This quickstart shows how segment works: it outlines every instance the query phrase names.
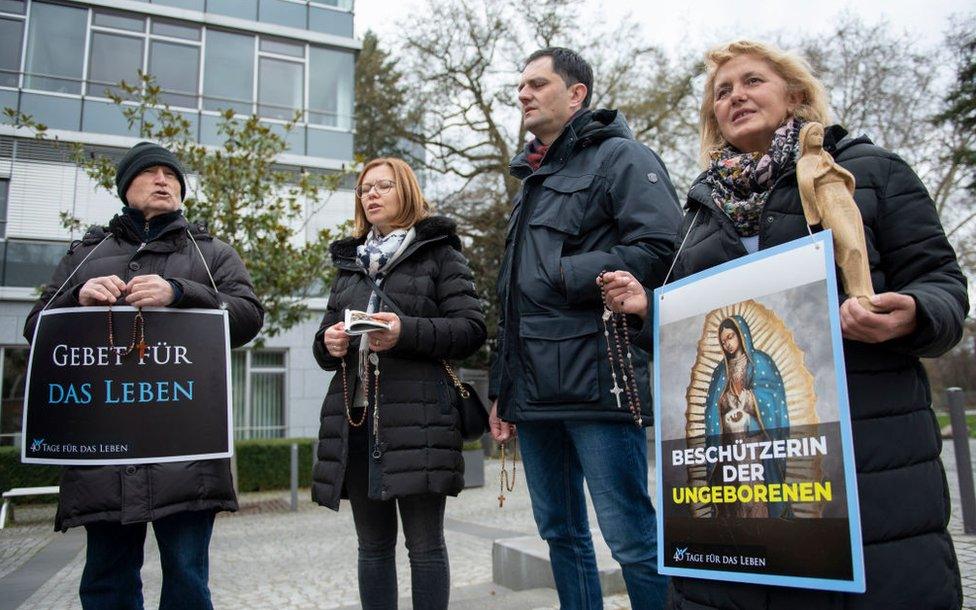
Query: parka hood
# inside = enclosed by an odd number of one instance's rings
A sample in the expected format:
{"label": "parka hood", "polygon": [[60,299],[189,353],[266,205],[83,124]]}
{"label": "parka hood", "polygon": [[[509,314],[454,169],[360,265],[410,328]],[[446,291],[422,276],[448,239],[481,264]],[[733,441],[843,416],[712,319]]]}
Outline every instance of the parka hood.
{"label": "parka hood", "polygon": [[[622,113],[617,110],[605,109],[583,110],[568,122],[563,131],[551,145],[546,158],[557,158],[577,149],[587,147],[613,137],[619,137],[633,140],[633,135]],[[513,158],[510,164],[510,173],[522,180],[533,171],[528,163],[529,144],[527,142],[521,152]]]}
{"label": "parka hood", "polygon": [[[433,241],[447,240],[448,244],[456,250],[462,251],[460,239],[457,235],[457,223],[453,220],[444,216],[430,216],[417,222],[414,226],[416,235],[413,242],[402,256],[408,256],[421,247]],[[338,240],[332,243],[329,248],[334,265],[338,266],[347,265],[354,261],[357,247],[365,242],[365,236],[361,237],[349,237]]]}

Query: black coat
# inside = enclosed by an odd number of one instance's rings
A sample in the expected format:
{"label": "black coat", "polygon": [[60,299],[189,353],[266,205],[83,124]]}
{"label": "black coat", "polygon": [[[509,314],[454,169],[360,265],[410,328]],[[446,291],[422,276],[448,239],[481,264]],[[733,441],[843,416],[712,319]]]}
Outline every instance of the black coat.
{"label": "black coat", "polygon": [[[89,253],[98,248],[51,303],[51,308],[78,307],[78,291],[86,281],[94,277],[116,275],[126,282],[138,275],[156,274],[177,284],[181,295],[170,307],[183,308],[218,308],[222,302],[227,304],[232,347],[238,347],[250,341],[261,329],[264,312],[254,293],[249,275],[237,253],[227,244],[209,235],[203,227],[188,223],[181,214],[164,226],[156,237],[143,244],[141,232],[128,216],[118,215],[106,227],[92,226],[81,240],[72,244],[27,319],[23,335],[30,341],[41,310],[69,275]],[[228,460],[207,460],[124,466],[67,467],[62,470],[56,528],[63,529],[101,521],[127,523],[147,522],[179,512],[195,510],[237,510],[237,505]],[[186,231],[191,231],[209,265],[219,292],[215,294],[203,262]]]}
{"label": "black coat", "polygon": [[[966,282],[942,228],[932,200],[916,175],[899,157],[872,144],[867,138],[845,139],[843,129],[834,126],[826,132],[825,147],[856,179],[855,199],[863,218],[874,291],[910,294],[917,302],[917,330],[908,336],[876,345],[844,340],[867,583],[866,594],[844,594],[683,578],[673,578],[672,607],[684,610],[793,608],[958,609],[962,601],[960,574],[951,539],[946,529],[951,506],[942,462],[939,429],[932,410],[929,384],[918,358],[942,355],[959,341],[968,307]],[[727,216],[713,204],[707,187],[699,181],[690,190],[684,232],[698,214],[674,268],[676,279],[747,254]],[[787,242],[808,233],[793,172],[779,178],[764,208],[759,239],[760,250]]]}
{"label": "black coat", "polygon": [[[646,286],[660,285],[674,250],[674,239],[681,220],[680,205],[664,164],[654,152],[634,139],[623,117],[615,110],[586,111],[574,118],[551,145],[540,168],[534,171],[528,164],[525,151],[513,159],[509,172],[524,181],[508,222],[506,249],[496,286],[500,304],[499,343],[492,366],[490,397],[498,399],[498,415],[510,422],[577,419],[628,422],[633,418],[626,407],[620,410],[611,392],[611,376],[601,318],[603,310],[596,278],[603,270],[630,270]],[[645,425],[651,422],[647,355],[635,350],[634,362]]]}
{"label": "black coat", "polygon": [[[481,305],[452,220],[437,216],[424,219],[415,224],[416,237],[386,271],[382,289],[403,313],[400,338],[394,348],[380,353],[379,446],[373,445],[372,408],[366,420],[371,454],[377,449],[379,457],[369,458],[369,497],[380,500],[426,493],[457,495],[463,487],[463,464],[460,434],[456,426],[455,390],[439,360],[461,359],[474,353],[485,341],[486,329]],[[355,261],[356,248],[365,238],[348,238],[333,243],[330,248],[338,274],[332,287],[326,311],[313,344],[314,356],[323,369],[335,372],[321,409],[318,456],[313,473],[312,499],[324,506],[338,510],[347,462],[349,433],[340,359],[330,356],[322,341],[325,329],[343,320],[345,309],[365,310],[374,285]],[[359,337],[351,338],[346,358],[349,401],[353,399],[359,382],[358,367]],[[379,310],[391,311],[382,301]]]}

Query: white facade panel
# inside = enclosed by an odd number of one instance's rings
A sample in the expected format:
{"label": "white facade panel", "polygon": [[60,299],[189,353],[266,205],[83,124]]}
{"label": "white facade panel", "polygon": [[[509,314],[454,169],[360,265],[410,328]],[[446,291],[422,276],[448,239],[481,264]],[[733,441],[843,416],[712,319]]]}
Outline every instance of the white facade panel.
{"label": "white facade panel", "polygon": [[93,225],[105,225],[116,214],[121,210],[122,204],[115,191],[109,191],[97,185],[95,181],[89,178],[83,170],[79,170],[74,211],[75,216],[81,220],[83,229]]}
{"label": "white facade panel", "polygon": [[62,211],[69,212],[73,210],[77,185],[76,178],[78,171],[74,165],[50,162],[17,161],[13,164],[9,187],[7,226],[7,237],[53,240],[65,240],[67,231],[62,227],[60,215]]}
{"label": "white facade panel", "polygon": [[354,193],[350,190],[339,190],[315,202],[307,202],[306,207],[306,215],[311,217],[305,227],[305,235],[307,240],[312,240],[322,228],[332,229],[353,218],[355,203]]}

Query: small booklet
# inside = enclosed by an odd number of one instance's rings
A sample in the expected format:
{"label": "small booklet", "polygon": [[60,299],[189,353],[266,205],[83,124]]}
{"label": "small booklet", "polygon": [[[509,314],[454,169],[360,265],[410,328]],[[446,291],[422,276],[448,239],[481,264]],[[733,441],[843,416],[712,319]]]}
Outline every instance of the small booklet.
{"label": "small booklet", "polygon": [[344,324],[346,334],[352,336],[362,335],[377,330],[392,330],[392,324],[375,319],[369,314],[362,311],[346,309]]}

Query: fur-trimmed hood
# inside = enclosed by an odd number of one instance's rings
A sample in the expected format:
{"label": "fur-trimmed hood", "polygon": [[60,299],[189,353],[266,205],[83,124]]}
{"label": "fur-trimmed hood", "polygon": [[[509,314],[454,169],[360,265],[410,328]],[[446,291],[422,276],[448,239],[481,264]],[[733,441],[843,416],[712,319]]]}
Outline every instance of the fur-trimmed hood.
{"label": "fur-trimmed hood", "polygon": [[[405,258],[431,243],[444,241],[454,249],[460,252],[462,248],[460,240],[457,234],[457,222],[445,216],[431,216],[421,220],[414,225],[416,235],[414,240],[400,258]],[[355,264],[356,248],[365,242],[365,236],[343,238],[332,243],[329,248],[332,256],[333,264],[338,267],[347,267]]]}

